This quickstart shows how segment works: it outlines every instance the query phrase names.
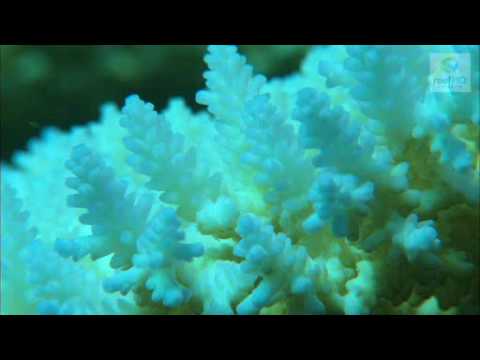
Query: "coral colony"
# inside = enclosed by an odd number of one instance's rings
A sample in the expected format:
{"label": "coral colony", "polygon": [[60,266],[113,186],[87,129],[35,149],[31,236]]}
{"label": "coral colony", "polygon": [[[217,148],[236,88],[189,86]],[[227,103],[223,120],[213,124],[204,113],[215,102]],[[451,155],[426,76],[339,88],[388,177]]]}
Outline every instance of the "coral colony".
{"label": "coral colony", "polygon": [[475,46],[313,46],[297,74],[269,80],[256,74],[235,46],[209,46],[206,56],[206,88],[197,93],[196,102],[206,107],[194,114],[181,98],[173,98],[165,109],[158,109],[135,94],[127,98],[121,110],[111,104],[103,105],[100,120],[65,132],[51,128],[29,143],[28,151],[16,153],[10,165],[2,164],[1,213],[1,314],[429,314],[479,314],[479,188],[480,160],[479,117],[479,48]]}

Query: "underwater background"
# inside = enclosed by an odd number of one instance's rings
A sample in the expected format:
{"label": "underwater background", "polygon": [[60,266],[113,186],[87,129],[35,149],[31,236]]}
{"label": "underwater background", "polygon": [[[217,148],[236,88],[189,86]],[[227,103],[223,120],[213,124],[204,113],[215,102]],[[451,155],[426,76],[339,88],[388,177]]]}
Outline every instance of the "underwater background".
{"label": "underwater background", "polygon": [[[190,107],[198,111],[199,107],[194,101],[196,90],[202,87],[203,57],[206,45],[24,45],[0,45],[0,60],[1,72],[0,90],[1,94],[0,101],[2,116],[2,135],[1,157],[3,161],[9,161],[14,151],[25,148],[27,140],[39,135],[42,127],[52,126],[67,129],[76,124],[84,124],[97,118],[99,114],[99,105],[107,101],[112,101],[120,105],[130,93],[141,93],[145,98],[163,108],[172,96],[183,96]],[[309,46],[305,45],[282,46],[276,45],[243,45],[239,48],[247,55],[252,63],[260,72],[270,76],[284,75],[296,71]],[[29,99],[27,107],[24,99]]]}

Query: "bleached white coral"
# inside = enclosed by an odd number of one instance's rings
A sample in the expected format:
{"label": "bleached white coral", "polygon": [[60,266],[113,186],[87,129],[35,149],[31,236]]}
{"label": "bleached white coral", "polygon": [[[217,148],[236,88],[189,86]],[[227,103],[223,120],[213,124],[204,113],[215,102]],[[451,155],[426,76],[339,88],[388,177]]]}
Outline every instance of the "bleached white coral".
{"label": "bleached white coral", "polygon": [[[107,314],[291,314],[478,313],[478,223],[479,183],[478,46],[314,46],[296,74],[269,80],[256,73],[234,46],[209,46],[206,57],[206,89],[198,91],[196,101],[207,109],[195,114],[181,98],[173,98],[163,112],[134,95],[127,98],[122,110],[111,104],[103,106],[100,121],[65,132],[49,128],[23,152],[16,153],[11,165],[2,164],[2,192],[1,219],[2,313]],[[429,89],[428,57],[431,52],[467,52],[472,62],[470,93],[432,93]]]}

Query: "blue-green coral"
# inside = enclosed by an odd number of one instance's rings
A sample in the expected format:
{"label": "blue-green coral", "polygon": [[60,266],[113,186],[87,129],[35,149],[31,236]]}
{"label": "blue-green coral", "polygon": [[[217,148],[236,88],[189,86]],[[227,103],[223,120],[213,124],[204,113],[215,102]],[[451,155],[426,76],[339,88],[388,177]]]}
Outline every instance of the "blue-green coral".
{"label": "blue-green coral", "polygon": [[[160,112],[136,95],[128,97],[122,110],[111,104],[103,106],[100,121],[65,132],[48,128],[40,139],[30,141],[28,151],[15,154],[12,165],[2,164],[2,205],[1,310],[3,314],[453,314],[479,313],[479,183],[480,179],[479,126],[479,48],[475,46],[313,46],[297,74],[269,80],[255,72],[234,46],[209,46],[207,55],[206,88],[197,93],[197,102],[209,110],[193,114],[181,98],[173,98],[166,109]],[[429,88],[429,58],[434,53],[467,53],[471,62],[471,89],[467,92],[436,92]]]}

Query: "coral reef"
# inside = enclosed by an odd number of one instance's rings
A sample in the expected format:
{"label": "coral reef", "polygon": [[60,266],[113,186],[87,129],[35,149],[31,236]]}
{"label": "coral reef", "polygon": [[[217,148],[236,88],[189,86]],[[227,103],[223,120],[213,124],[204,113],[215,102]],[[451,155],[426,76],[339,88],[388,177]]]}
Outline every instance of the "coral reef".
{"label": "coral reef", "polygon": [[[14,155],[12,165],[2,164],[1,241],[1,314],[351,314],[479,314],[480,177],[479,46],[414,46],[315,46],[310,49],[298,73],[271,79],[256,74],[236,46],[209,46],[206,56],[206,88],[197,92],[196,101],[206,109],[194,113],[182,98],[173,98],[161,112],[135,94],[128,97],[120,110],[113,104],[104,104],[99,121],[66,132],[51,128]],[[432,54],[460,54],[469,60],[467,91],[451,88],[439,92],[431,68]],[[459,64],[443,63],[452,77]]]}

